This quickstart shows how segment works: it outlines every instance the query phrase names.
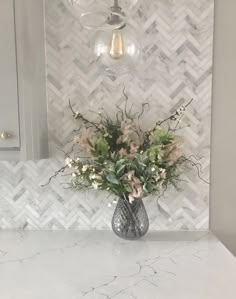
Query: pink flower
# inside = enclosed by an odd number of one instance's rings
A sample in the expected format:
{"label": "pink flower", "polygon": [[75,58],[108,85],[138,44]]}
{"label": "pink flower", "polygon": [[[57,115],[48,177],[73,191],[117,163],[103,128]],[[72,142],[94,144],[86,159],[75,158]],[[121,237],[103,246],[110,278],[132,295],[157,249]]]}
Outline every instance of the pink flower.
{"label": "pink flower", "polygon": [[134,198],[142,198],[144,194],[143,188],[142,184],[140,180],[134,176],[134,171],[130,171],[127,173],[127,177],[130,185],[132,189],[132,193],[129,194]]}
{"label": "pink flower", "polygon": [[128,159],[133,160],[134,158],[133,154],[132,153],[128,153],[126,149],[122,148],[121,148],[119,152],[120,155],[123,156],[127,157]]}
{"label": "pink flower", "polygon": [[140,138],[137,132],[137,128],[134,122],[133,121],[128,119],[129,120],[126,120],[121,123],[121,132],[123,133],[122,136],[119,137],[116,144],[125,143],[129,145],[132,143],[136,145],[140,145]]}
{"label": "pink flower", "polygon": [[131,184],[132,190],[133,190],[132,195],[135,198],[139,198],[143,197],[144,193],[142,185],[140,181],[138,180],[140,179],[135,178],[134,179]]}
{"label": "pink flower", "polygon": [[131,181],[133,179],[134,175],[134,171],[129,171],[127,174],[128,180]]}
{"label": "pink flower", "polygon": [[184,142],[182,137],[178,136],[175,136],[175,138],[172,144],[168,145],[165,150],[168,161],[168,165],[172,165],[181,157],[183,153],[181,149],[181,146],[183,143]]}
{"label": "pink flower", "polygon": [[93,137],[93,132],[88,127],[88,129],[84,127],[84,128],[81,129],[78,136],[75,136],[73,143],[78,143],[83,149],[85,152],[90,153],[91,149],[91,147],[88,142],[89,139],[91,143],[92,141],[93,143],[94,135]]}
{"label": "pink flower", "polygon": [[130,153],[133,154],[137,152],[138,148],[137,146],[136,146],[132,143],[131,142],[130,149]]}
{"label": "pink flower", "polygon": [[122,148],[121,148],[119,152],[119,154],[123,156],[127,156],[128,154],[126,149]]}

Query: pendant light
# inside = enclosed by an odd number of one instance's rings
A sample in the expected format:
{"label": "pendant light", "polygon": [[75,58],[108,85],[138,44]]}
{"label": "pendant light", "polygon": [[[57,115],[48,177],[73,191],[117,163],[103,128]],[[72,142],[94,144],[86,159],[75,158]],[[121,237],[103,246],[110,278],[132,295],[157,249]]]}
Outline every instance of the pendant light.
{"label": "pendant light", "polygon": [[141,51],[140,39],[137,32],[134,27],[129,24],[126,19],[126,15],[120,6],[118,0],[114,0],[114,5],[111,7],[109,15],[106,21],[106,25],[101,31],[101,29],[96,32],[93,41],[93,50],[95,57],[95,59],[101,69],[102,70],[112,75],[121,75],[133,72],[137,66]]}
{"label": "pendant light", "polygon": [[[102,30],[111,29],[112,25],[107,23],[108,17],[110,13],[110,9],[106,2],[105,1],[95,0],[68,0],[70,5],[77,14],[80,19],[80,22],[82,26],[86,29],[91,30]],[[119,15],[119,11],[114,11],[113,15],[117,17],[117,22],[113,24],[114,28],[120,26],[125,23],[124,17],[126,16],[122,15]],[[133,0],[131,1],[135,1],[137,0]],[[119,24],[118,22],[119,19]]]}
{"label": "pendant light", "polygon": [[[93,7],[104,7],[109,8],[110,6],[110,0],[68,0],[69,4],[75,8],[77,8],[81,10],[86,9]],[[122,0],[122,7],[128,11],[135,8],[134,7],[139,3],[139,0]]]}
{"label": "pendant light", "polygon": [[69,4],[80,9],[86,9],[94,4],[95,1],[93,0],[68,0]]}

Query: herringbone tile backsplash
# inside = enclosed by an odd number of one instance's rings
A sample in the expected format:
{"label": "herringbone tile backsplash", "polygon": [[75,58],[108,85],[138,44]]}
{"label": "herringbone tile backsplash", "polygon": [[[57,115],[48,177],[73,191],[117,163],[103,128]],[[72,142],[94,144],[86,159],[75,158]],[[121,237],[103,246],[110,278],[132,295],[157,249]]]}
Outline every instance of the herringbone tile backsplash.
{"label": "herringbone tile backsplash", "polygon": [[[209,181],[211,102],[212,66],[213,22],[214,0],[142,0],[131,10],[132,23],[138,30],[143,42],[143,54],[135,74],[117,78],[104,75],[93,61],[90,49],[92,34],[81,27],[75,11],[68,5],[66,0],[45,0],[46,30],[48,93],[48,112],[51,159],[34,162],[0,162],[0,229],[109,229],[114,206],[109,208],[108,203],[113,200],[100,192],[75,193],[65,189],[63,184],[68,177],[62,177],[55,180],[47,188],[40,187],[61,165],[62,155],[59,149],[67,151],[71,148],[65,145],[72,139],[72,132],[77,124],[73,121],[68,104],[69,97],[75,107],[93,120],[96,116],[93,112],[102,107],[111,113],[115,111],[116,107],[124,105],[123,88],[125,88],[131,102],[137,110],[144,101],[150,104],[143,120],[143,126],[148,127],[154,123],[157,118],[162,118],[179,105],[193,97],[194,101],[187,113],[183,125],[192,124],[181,132],[186,138],[185,148],[187,153],[192,153],[202,157],[202,176]],[[159,201],[155,198],[150,198],[145,201],[153,230],[201,230],[208,229],[209,208],[209,186],[198,179],[197,174],[194,170],[183,177],[187,182],[183,184],[184,191],[180,193],[171,190]]]}

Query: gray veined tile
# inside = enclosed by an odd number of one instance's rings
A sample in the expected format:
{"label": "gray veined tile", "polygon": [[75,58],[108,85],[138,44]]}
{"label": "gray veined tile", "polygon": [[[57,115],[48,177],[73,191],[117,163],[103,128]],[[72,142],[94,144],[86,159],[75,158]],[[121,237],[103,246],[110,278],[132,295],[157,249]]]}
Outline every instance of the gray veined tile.
{"label": "gray veined tile", "polygon": [[[68,107],[68,98],[72,99],[76,109],[94,119],[94,115],[89,113],[89,110],[96,110],[102,107],[113,113],[116,105],[125,105],[122,90],[125,85],[131,103],[137,108],[144,102],[148,102],[151,108],[147,112],[142,122],[147,127],[156,121],[156,117],[164,118],[171,110],[192,97],[195,99],[188,111],[184,126],[191,122],[191,127],[180,132],[186,137],[186,151],[205,156],[204,163],[204,177],[209,180],[210,148],[210,131],[206,124],[210,124],[211,106],[211,72],[212,60],[214,0],[167,1],[159,0],[142,1],[132,10],[133,22],[138,31],[143,31],[143,50],[144,62],[140,70],[141,75],[134,76],[130,75],[120,78],[108,77],[101,73],[89,53],[90,35],[76,20],[76,15],[68,5],[66,0],[46,1],[46,53],[47,57],[49,126],[50,146],[51,156],[59,157],[58,147],[68,149],[66,143],[71,137],[75,125]],[[13,163],[0,161],[0,229],[13,229],[17,228],[32,229],[110,229],[110,222],[114,207],[108,208],[109,199],[99,193],[77,193],[63,189],[62,183],[65,178],[59,178],[46,188],[39,187],[61,166],[60,160],[53,158],[48,160]],[[151,222],[151,230],[208,229],[209,205],[209,187],[203,185],[194,173],[187,173],[184,178],[190,182],[181,194],[170,190],[157,205],[157,198],[147,199],[146,204]]]}

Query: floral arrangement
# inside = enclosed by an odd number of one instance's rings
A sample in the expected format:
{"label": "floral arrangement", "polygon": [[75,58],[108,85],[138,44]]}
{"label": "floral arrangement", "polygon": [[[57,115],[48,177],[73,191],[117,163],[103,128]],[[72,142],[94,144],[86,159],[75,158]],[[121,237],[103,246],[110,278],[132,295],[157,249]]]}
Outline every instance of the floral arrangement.
{"label": "floral arrangement", "polygon": [[169,185],[173,185],[179,191],[178,183],[181,181],[180,176],[186,169],[187,163],[191,166],[196,166],[199,172],[197,164],[191,158],[187,158],[182,151],[183,138],[176,133],[180,128],[180,123],[184,113],[193,100],[182,106],[164,120],[156,122],[152,129],[147,131],[143,131],[140,125],[140,120],[144,112],[146,104],[142,104],[142,110],[138,113],[132,113],[132,107],[127,109],[128,97],[124,94],[126,97],[126,104],[124,110],[117,108],[116,119],[112,119],[105,111],[98,113],[99,120],[95,122],[89,120],[80,113],[74,111],[70,102],[70,107],[74,117],[80,124],[80,129],[76,131],[73,143],[73,149],[78,146],[80,148],[72,159],[68,154],[66,160],[66,165],[56,173],[64,172],[66,168],[71,170],[71,178],[70,187],[76,190],[82,190],[90,188],[109,191],[108,192],[120,197],[125,195],[131,203],[137,199],[146,197],[150,194],[157,194],[159,195],[167,189]]}

